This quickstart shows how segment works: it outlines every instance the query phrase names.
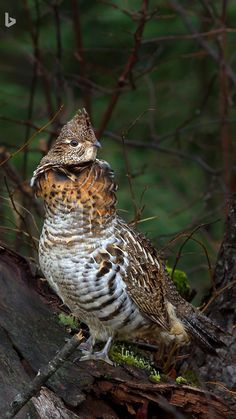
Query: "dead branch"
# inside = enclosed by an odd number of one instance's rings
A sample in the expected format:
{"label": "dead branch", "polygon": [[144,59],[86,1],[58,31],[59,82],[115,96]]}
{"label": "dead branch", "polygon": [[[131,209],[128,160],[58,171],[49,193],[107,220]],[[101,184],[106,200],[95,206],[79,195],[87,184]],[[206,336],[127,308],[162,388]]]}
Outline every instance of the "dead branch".
{"label": "dead branch", "polygon": [[228,215],[226,220],[223,240],[218,255],[213,278],[214,279],[215,291],[211,290],[210,299],[208,295],[208,301],[204,309],[213,320],[223,327],[225,331],[229,332],[224,339],[227,347],[220,350],[220,355],[217,359],[207,355],[202,358],[197,353],[195,359],[189,359],[187,368],[197,370],[198,374],[202,381],[207,381],[218,382],[221,384],[217,387],[214,383],[214,393],[222,395],[221,388],[226,387],[228,395],[224,396],[229,406],[236,407],[235,398],[235,393],[233,401],[231,392],[235,386],[235,361],[236,339],[235,315],[236,281],[236,249],[235,245],[236,227],[236,196],[232,195],[228,207]]}
{"label": "dead branch", "polygon": [[32,191],[32,190],[27,183],[23,182],[23,181],[20,175],[13,165],[11,165],[9,161],[10,155],[6,150],[4,147],[0,147],[0,167],[3,161],[4,162],[5,162],[2,167],[6,174],[8,179],[10,179],[17,188],[31,203],[36,212],[39,216],[43,216],[43,210],[41,204],[36,200]]}
{"label": "dead branch", "polygon": [[[34,52],[34,60],[38,61],[37,65],[40,70],[40,74],[42,78],[45,97],[46,99],[48,116],[50,120],[54,115],[53,107],[53,102],[51,96],[51,88],[49,79],[48,74],[43,65],[42,60],[42,52],[38,44],[38,33],[39,29],[35,23],[31,14],[30,8],[28,0],[24,0],[23,5],[26,17],[28,28],[32,41]],[[39,11],[37,6],[37,15],[38,15],[37,19],[39,19]]]}
{"label": "dead branch", "polygon": [[[61,351],[57,353],[68,334],[63,326],[59,325],[57,318],[53,313],[50,304],[53,294],[38,294],[37,278],[32,275],[27,261],[17,254],[1,245],[0,250],[0,264],[1,268],[0,285],[0,369],[3,379],[3,390],[0,394],[0,406],[1,412],[7,412],[3,418],[11,418],[22,405],[33,396],[33,403],[44,419],[42,405],[45,400],[50,410],[55,403],[58,410],[62,413],[65,406],[66,417],[74,417],[73,413],[83,418],[88,413],[92,418],[97,416],[98,405],[104,417],[106,412],[115,418],[136,416],[147,410],[150,415],[160,412],[160,415],[172,415],[177,418],[185,417],[191,415],[199,419],[214,417],[214,419],[221,419],[234,417],[231,408],[225,404],[223,400],[214,394],[203,389],[179,384],[167,378],[166,382],[155,383],[150,381],[145,371],[126,365],[113,367],[105,363],[89,361],[76,363],[71,360],[62,361],[64,356]],[[76,334],[63,348],[64,354],[67,347],[73,343],[73,350],[79,342]],[[61,367],[52,376],[52,361],[56,360]],[[9,404],[12,399],[12,394],[18,394],[13,405],[9,408]],[[39,369],[40,373],[31,381],[29,375],[36,374]],[[24,406],[25,417],[30,405]],[[115,413],[117,408],[121,415]],[[45,387],[39,391],[43,383]],[[11,364],[11,369],[5,366]]]}
{"label": "dead branch", "polygon": [[[129,140],[125,139],[125,145],[132,147],[149,148],[154,149],[162,153],[172,155],[183,159],[187,159],[192,161],[194,162],[204,169],[205,171],[214,175],[218,175],[221,171],[212,168],[199,156],[190,154],[184,151],[175,149],[171,149],[166,147],[160,146],[158,143],[154,142],[150,142],[148,143],[137,140]],[[121,136],[117,134],[110,131],[105,131],[105,135],[111,138],[120,143],[124,142],[123,141]]]}
{"label": "dead branch", "polygon": [[[33,121],[27,120],[21,120],[5,116],[4,115],[0,115],[0,120],[10,122],[12,122],[19,125],[28,126],[38,131],[39,129],[40,131],[40,127],[32,122]],[[40,132],[45,132],[55,136],[58,134],[56,131],[50,130],[46,128],[45,128]],[[10,145],[9,146],[10,148]]]}
{"label": "dead branch", "polygon": [[33,135],[21,146],[13,153],[9,153],[8,157],[0,163],[0,167],[10,160],[13,157],[23,150],[33,141],[37,134],[44,131],[57,117],[62,110],[62,106],[48,122],[41,127],[37,132],[33,133]]}
{"label": "dead branch", "polygon": [[57,105],[59,108],[62,104],[63,79],[62,70],[62,44],[61,23],[60,14],[59,3],[57,2],[52,2],[51,6],[53,10],[54,19],[55,23],[56,35],[56,84],[57,86],[56,91]]}
{"label": "dead branch", "polygon": [[[40,29],[39,23],[39,19],[40,13],[38,0],[35,1],[36,16],[36,20],[35,24],[32,29],[32,37],[34,49],[34,60],[31,81],[30,90],[28,103],[27,116],[27,120],[31,120],[33,116],[34,102],[36,90],[38,75],[39,51],[39,27]],[[24,180],[26,178],[28,158],[28,148],[27,144],[23,151],[23,157],[22,176]],[[28,124],[25,131],[25,143],[28,139],[30,134],[30,128]],[[25,8],[29,7],[27,1],[25,1]]]}
{"label": "dead branch", "polygon": [[73,352],[81,341],[83,337],[82,333],[80,332],[72,337],[47,365],[43,368],[39,370],[36,376],[33,381],[29,383],[24,392],[17,395],[12,402],[10,408],[5,414],[4,418],[7,419],[13,418],[32,397],[38,393],[41,388],[47,381],[59,368],[65,361]]}
{"label": "dead branch", "polygon": [[214,37],[213,38],[219,35],[227,33],[236,33],[236,29],[234,28],[227,28],[223,27],[225,28],[219,28],[211,30],[204,32],[200,32],[189,34],[184,34],[178,35],[180,34],[161,36],[153,38],[145,39],[142,42],[142,44],[157,43],[164,41],[186,40],[189,40],[199,38],[199,36],[205,38],[205,36],[208,40],[209,38]]}
{"label": "dead branch", "polygon": [[[226,66],[227,37],[225,32],[218,38],[219,54],[220,61],[219,62],[219,103],[220,125],[220,137],[222,153],[223,172],[223,176],[225,189],[226,199],[229,193],[233,193],[235,189],[235,170],[233,169],[234,161],[234,149],[230,135],[228,120],[230,103],[229,84],[228,76],[229,76]],[[221,24],[223,29],[226,27],[227,12],[226,1],[222,2]]]}
{"label": "dead branch", "polygon": [[[183,20],[190,33],[196,36],[195,39],[198,43],[208,54],[213,60],[219,64],[220,64],[221,58],[217,51],[211,47],[210,46],[209,44],[199,32],[195,29],[190,20],[188,17],[186,10],[180,5],[178,1],[174,0],[170,0],[170,3],[172,7],[175,11],[179,13]],[[229,77],[235,86],[236,86],[236,74],[233,70],[231,66],[224,61],[224,65],[227,73]]]}
{"label": "dead branch", "polygon": [[82,37],[80,19],[79,6],[77,1],[76,0],[72,0],[73,20],[74,30],[75,34],[76,48],[76,58],[77,58],[80,65],[80,75],[81,77],[84,81],[84,90],[83,95],[84,105],[88,113],[91,115],[91,88],[87,80],[87,75],[85,57],[83,45],[83,41]]}
{"label": "dead branch", "polygon": [[100,126],[97,132],[98,138],[100,138],[109,121],[111,117],[120,95],[123,87],[126,83],[128,79],[133,86],[132,74],[133,66],[137,63],[138,59],[138,51],[140,47],[143,33],[146,21],[146,15],[148,8],[149,0],[143,0],[141,9],[140,13],[141,17],[138,24],[137,28],[134,34],[134,45],[132,50],[125,65],[121,74],[118,79],[117,83],[106,110],[102,118]]}

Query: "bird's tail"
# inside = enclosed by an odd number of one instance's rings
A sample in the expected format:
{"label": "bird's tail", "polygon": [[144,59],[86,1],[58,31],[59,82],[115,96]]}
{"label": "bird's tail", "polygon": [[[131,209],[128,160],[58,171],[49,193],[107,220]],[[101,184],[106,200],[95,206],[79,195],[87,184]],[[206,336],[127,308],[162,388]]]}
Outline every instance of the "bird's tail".
{"label": "bird's tail", "polygon": [[191,313],[189,313],[187,317],[182,318],[182,322],[184,325],[186,330],[196,343],[204,350],[214,355],[217,355],[216,349],[220,348],[225,346],[225,343],[221,340],[222,334],[225,334],[225,332],[220,326],[216,324],[210,319],[204,315],[198,310],[192,307]]}

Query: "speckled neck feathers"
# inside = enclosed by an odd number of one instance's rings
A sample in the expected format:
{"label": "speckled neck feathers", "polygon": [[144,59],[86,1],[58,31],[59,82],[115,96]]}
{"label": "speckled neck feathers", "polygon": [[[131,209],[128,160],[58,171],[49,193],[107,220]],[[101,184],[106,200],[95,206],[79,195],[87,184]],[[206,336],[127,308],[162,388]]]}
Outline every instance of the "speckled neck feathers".
{"label": "speckled neck feathers", "polygon": [[37,179],[35,183],[36,192],[37,196],[43,198],[45,205],[46,213],[51,216],[55,215],[60,216],[64,214],[69,214],[77,213],[77,218],[81,217],[88,228],[92,229],[94,232],[100,230],[100,226],[104,228],[116,214],[115,206],[116,202],[115,192],[116,188],[113,177],[113,173],[107,163],[99,160],[96,160],[84,168],[80,167],[66,168],[53,168],[41,174]]}

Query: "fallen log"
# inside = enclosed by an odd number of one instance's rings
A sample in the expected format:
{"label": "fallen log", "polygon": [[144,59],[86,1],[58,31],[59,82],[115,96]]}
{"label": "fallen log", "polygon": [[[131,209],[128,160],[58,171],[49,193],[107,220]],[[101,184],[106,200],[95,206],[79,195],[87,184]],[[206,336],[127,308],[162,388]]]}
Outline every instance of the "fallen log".
{"label": "fallen log", "polygon": [[[45,376],[40,391],[35,391],[30,401],[17,413],[16,418],[49,418],[125,418],[203,418],[232,418],[236,415],[223,399],[204,389],[177,384],[173,380],[169,382],[152,383],[147,374],[135,367],[121,366],[114,367],[100,362],[89,361],[78,363],[73,361],[79,354],[78,349],[55,371],[51,377]],[[12,402],[17,394],[25,392],[31,384],[38,371],[45,369],[48,363],[53,361],[59,351],[71,337],[63,325],[58,322],[58,316],[54,309],[56,298],[51,292],[42,292],[41,283],[25,258],[1,245],[0,250],[0,403],[1,417],[6,417]]]}

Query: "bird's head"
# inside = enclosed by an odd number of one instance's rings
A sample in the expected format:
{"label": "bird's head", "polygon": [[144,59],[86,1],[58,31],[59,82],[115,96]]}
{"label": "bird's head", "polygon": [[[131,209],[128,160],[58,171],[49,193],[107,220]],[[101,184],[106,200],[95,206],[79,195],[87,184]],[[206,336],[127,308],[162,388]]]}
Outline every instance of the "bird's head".
{"label": "bird's head", "polygon": [[36,177],[41,173],[50,168],[76,166],[82,166],[89,162],[93,162],[96,158],[97,150],[100,145],[99,141],[97,140],[91,124],[89,116],[85,109],[83,109],[78,111],[76,115],[62,128],[60,134],[52,147],[49,151],[46,156],[44,156],[34,173],[31,182],[32,186]]}
{"label": "bird's head", "polygon": [[53,164],[66,166],[71,165],[79,165],[96,159],[97,149],[101,145],[96,138],[93,128],[92,128],[89,116],[85,109],[83,109],[78,111],[76,115],[62,128],[60,134],[55,143],[49,151],[47,155],[42,159],[41,163],[49,162]]}

